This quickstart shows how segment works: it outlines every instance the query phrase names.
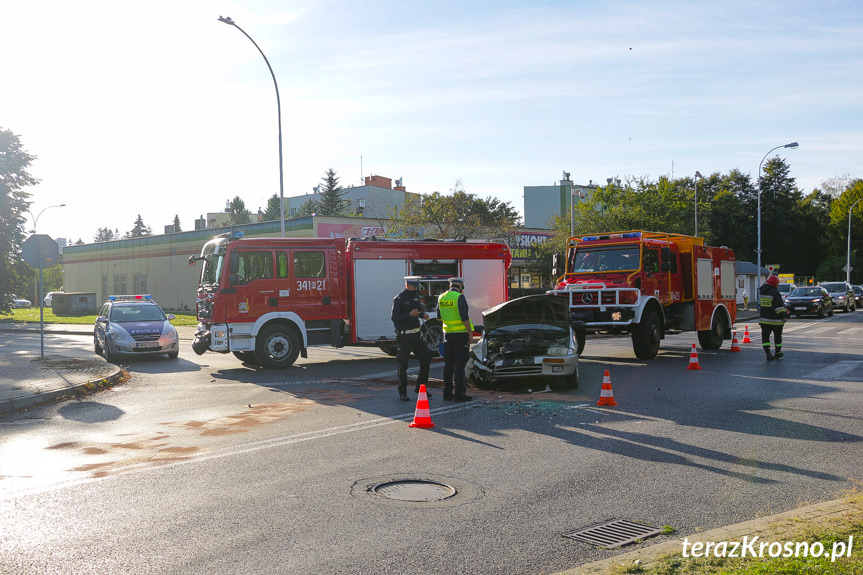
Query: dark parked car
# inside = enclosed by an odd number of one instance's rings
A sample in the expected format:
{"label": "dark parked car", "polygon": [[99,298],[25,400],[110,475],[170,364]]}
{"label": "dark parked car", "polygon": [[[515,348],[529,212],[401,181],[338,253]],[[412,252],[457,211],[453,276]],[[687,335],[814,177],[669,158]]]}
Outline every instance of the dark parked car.
{"label": "dark parked car", "polygon": [[854,292],[855,300],[857,308],[863,307],[863,286],[857,285],[853,285],[852,288]]}
{"label": "dark parked car", "polygon": [[844,308],[845,313],[856,310],[856,302],[853,290],[850,283],[844,282],[823,282],[818,285],[825,288],[832,297],[834,308]]}
{"label": "dark parked car", "polygon": [[505,302],[483,312],[483,334],[481,339],[471,347],[466,373],[467,381],[479,388],[527,385],[536,386],[546,384],[553,388],[576,388],[578,380],[578,367],[577,340],[570,323],[568,299],[552,295],[531,295]]}
{"label": "dark parked car", "polygon": [[796,288],[791,292],[786,300],[786,305],[789,310],[791,316],[807,314],[814,314],[823,317],[827,315],[833,316],[833,298],[822,286],[812,286],[810,287],[800,287]]}
{"label": "dark parked car", "polygon": [[102,307],[95,321],[94,332],[94,349],[96,354],[103,355],[107,361],[115,362],[121,355],[142,355],[165,354],[172,359],[177,358],[179,353],[178,332],[170,322],[176,317],[172,314],[166,315],[160,306],[147,295],[131,295],[129,296],[110,296],[108,301]]}

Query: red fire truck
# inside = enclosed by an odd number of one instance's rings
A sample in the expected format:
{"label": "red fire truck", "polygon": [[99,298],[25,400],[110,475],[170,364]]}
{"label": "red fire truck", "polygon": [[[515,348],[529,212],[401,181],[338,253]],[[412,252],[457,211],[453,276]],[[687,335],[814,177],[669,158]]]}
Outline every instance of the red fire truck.
{"label": "red fire truck", "polygon": [[636,356],[641,359],[654,359],[665,334],[696,330],[702,349],[718,349],[729,335],[736,318],[735,277],[735,256],[730,248],[705,246],[702,238],[677,234],[642,231],[630,231],[569,237],[565,263],[555,257],[553,275],[560,276],[555,289],[550,292],[568,297],[572,322],[579,339],[579,354],[583,348],[586,333],[630,334]]}
{"label": "red fire truck", "polygon": [[239,231],[218,236],[205,244],[200,256],[189,257],[190,265],[204,261],[197,293],[197,327],[193,348],[199,355],[208,350],[223,353],[231,352],[241,360],[272,368],[290,367],[300,354],[306,358],[309,345],[347,346],[375,346],[394,355],[397,347],[391,316],[392,299],[404,288],[404,276],[421,276],[423,296],[430,319],[423,324],[423,335],[435,355],[442,340],[441,322],[436,318],[437,296],[448,289],[448,277],[465,277],[467,286],[466,295],[475,324],[481,320],[481,311],[507,300],[507,271],[512,260],[507,244],[469,241],[433,241],[327,238],[243,238]]}

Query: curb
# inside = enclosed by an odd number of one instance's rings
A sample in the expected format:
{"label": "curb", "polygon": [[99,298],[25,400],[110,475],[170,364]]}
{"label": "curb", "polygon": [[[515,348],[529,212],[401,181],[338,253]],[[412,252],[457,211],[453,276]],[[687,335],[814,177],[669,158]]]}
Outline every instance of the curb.
{"label": "curb", "polygon": [[98,384],[102,386],[115,384],[123,375],[122,369],[115,365],[114,368],[110,374],[81,383],[72,385],[51,391],[28,395],[3,401],[0,401],[0,416],[5,416],[30,407],[52,401],[56,399],[75,394],[80,390]]}
{"label": "curb", "polygon": [[[863,515],[863,502],[857,500],[851,501],[848,497],[814,504],[770,516],[684,536],[691,542],[700,542],[739,541],[746,535],[751,540],[754,535],[765,541],[788,541],[799,535],[804,524],[816,521],[835,525],[849,522],[852,514]],[[664,559],[682,553],[683,537],[671,540],[557,573],[554,575],[597,575],[621,572],[620,567],[637,565],[641,568],[652,566]]]}

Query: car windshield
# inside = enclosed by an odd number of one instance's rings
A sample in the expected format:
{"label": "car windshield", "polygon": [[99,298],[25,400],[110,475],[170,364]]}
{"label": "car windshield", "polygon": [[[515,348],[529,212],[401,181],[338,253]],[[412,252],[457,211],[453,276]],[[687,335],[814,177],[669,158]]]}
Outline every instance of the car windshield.
{"label": "car windshield", "polygon": [[163,311],[157,305],[116,305],[112,307],[110,314],[110,321],[123,323],[126,322],[165,321],[167,318]]}
{"label": "car windshield", "polygon": [[826,284],[821,284],[821,286],[825,288],[829,293],[844,293],[848,290],[844,283],[828,283]]}
{"label": "car windshield", "polygon": [[859,295],[863,295],[863,287],[857,286],[853,286],[853,290],[855,294]]}
{"label": "car windshield", "polygon": [[634,246],[599,248],[587,248],[579,246],[571,265],[571,271],[576,273],[581,272],[614,271],[636,270],[640,268],[639,246]]}
{"label": "car windshield", "polygon": [[790,296],[794,297],[821,296],[821,289],[816,287],[808,287],[806,288],[797,288],[791,292]]}

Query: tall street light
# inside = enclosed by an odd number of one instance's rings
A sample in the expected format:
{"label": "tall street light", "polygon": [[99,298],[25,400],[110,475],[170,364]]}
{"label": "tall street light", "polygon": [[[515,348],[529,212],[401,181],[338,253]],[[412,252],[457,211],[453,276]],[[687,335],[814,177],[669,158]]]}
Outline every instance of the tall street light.
{"label": "tall street light", "polygon": [[757,215],[757,282],[756,289],[760,289],[761,283],[761,211],[761,173],[762,165],[767,156],[774,151],[781,148],[789,148],[794,149],[800,146],[797,142],[793,142],[773,148],[767,153],[759,164],[758,178]]}
{"label": "tall street light", "polygon": [[695,173],[695,193],[694,197],[695,209],[694,217],[695,227],[695,231],[694,235],[698,237],[698,217],[697,188],[698,180],[700,177],[703,181],[703,177],[698,170]]}
{"label": "tall street light", "polygon": [[218,20],[236,28],[246,36],[254,45],[263,57],[272,77],[275,87],[277,102],[278,124],[279,154],[280,195],[280,225],[281,237],[285,238],[284,207],[283,159],[282,144],[281,112],[279,91],[275,75],[264,53],[254,40],[240,27],[229,17],[224,17],[220,16]]}
{"label": "tall street light", "polygon": [[848,225],[848,244],[847,249],[846,276],[846,282],[850,283],[850,279],[851,267],[850,263],[851,245],[851,226],[852,210],[859,202],[863,201],[863,198],[856,200],[849,208]]}
{"label": "tall street light", "polygon": [[[49,206],[42,209],[34,218],[32,211],[28,210],[33,224],[32,234],[35,235],[37,232],[37,225],[39,217],[48,209],[60,207],[66,207],[65,203],[62,204]],[[39,271],[37,269],[34,284],[34,288],[36,292],[36,296],[33,303],[41,302],[41,287],[39,284]]]}

